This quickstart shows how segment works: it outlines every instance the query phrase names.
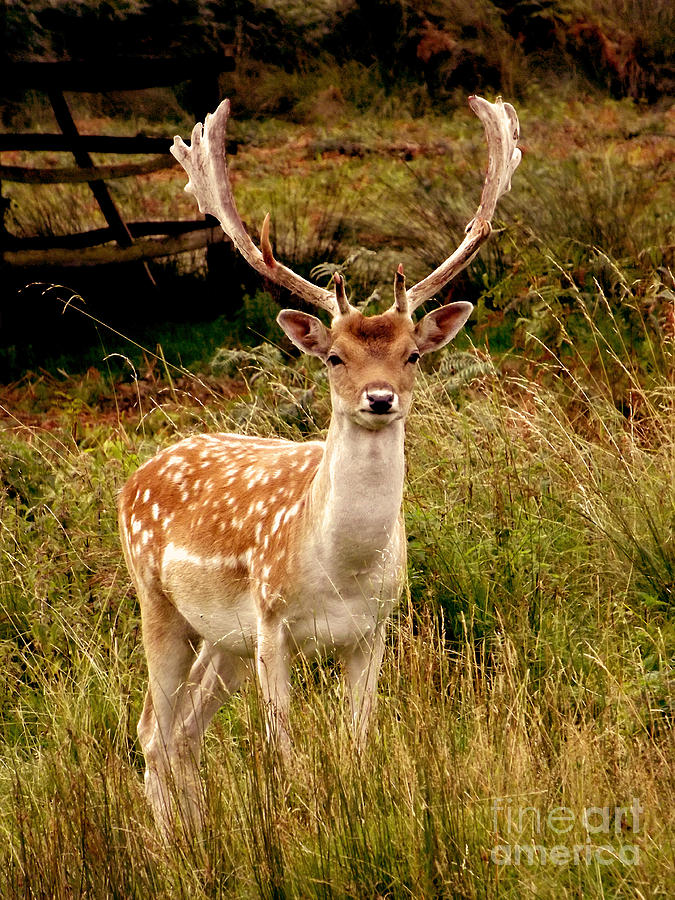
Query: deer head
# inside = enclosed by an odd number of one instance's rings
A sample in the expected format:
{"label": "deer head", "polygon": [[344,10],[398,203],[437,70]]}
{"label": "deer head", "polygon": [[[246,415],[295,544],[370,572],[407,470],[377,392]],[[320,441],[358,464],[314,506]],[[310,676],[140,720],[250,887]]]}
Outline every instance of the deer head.
{"label": "deer head", "polygon": [[[327,364],[334,415],[345,415],[357,424],[375,431],[407,416],[418,360],[424,354],[441,347],[453,338],[468,318],[473,308],[470,303],[460,302],[445,306],[423,318],[416,325],[408,312],[402,312],[395,306],[383,314],[367,317],[352,307],[335,317],[329,329],[319,319],[304,312],[285,310],[279,314],[278,322],[291,341],[304,352],[321,358]],[[337,295],[344,289],[341,275],[335,275]],[[402,266],[398,269],[396,279],[398,285],[403,283]]]}

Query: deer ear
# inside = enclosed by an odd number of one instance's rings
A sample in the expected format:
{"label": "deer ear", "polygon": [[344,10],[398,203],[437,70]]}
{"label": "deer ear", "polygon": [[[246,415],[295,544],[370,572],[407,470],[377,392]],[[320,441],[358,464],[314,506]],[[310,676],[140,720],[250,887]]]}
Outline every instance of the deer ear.
{"label": "deer ear", "polygon": [[441,348],[454,338],[464,325],[473,310],[473,306],[470,302],[458,301],[441,307],[425,315],[417,324],[415,328],[415,338],[420,354],[425,354]]}
{"label": "deer ear", "polygon": [[330,331],[318,318],[303,312],[295,310],[282,310],[277,317],[277,322],[294,345],[304,352],[325,359],[328,354],[331,344],[331,336]]}

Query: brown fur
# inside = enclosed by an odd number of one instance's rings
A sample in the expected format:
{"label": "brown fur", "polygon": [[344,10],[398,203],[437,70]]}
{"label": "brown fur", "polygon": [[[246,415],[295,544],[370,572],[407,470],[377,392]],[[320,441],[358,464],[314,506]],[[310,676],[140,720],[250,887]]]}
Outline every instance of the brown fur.
{"label": "brown fur", "polygon": [[[133,573],[144,569],[144,578],[161,579],[161,561],[168,543],[190,547],[195,554],[207,558],[219,556],[241,559],[248,554],[250,566],[241,562],[228,568],[228,578],[238,577],[266,585],[269,601],[283,593],[288,572],[288,559],[285,549],[306,494],[323,454],[322,445],[315,442],[300,444],[279,440],[268,441],[222,434],[211,434],[186,439],[160,453],[133,474],[123,489],[119,503],[121,527]],[[265,566],[271,570],[263,577]]]}

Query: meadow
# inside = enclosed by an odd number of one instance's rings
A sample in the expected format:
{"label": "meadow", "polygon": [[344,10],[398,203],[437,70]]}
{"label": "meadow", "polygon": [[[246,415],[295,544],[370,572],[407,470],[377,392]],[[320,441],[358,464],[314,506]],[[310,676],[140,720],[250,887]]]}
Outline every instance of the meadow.
{"label": "meadow", "polygon": [[[423,366],[408,427],[405,515],[409,539],[408,587],[389,632],[375,727],[365,754],[354,755],[338,674],[331,662],[298,667],[293,695],[293,766],[281,773],[262,740],[256,687],[250,683],[224,707],[206,736],[203,772],[207,827],[200,839],[159,840],[142,794],[142,760],[134,731],[146,689],[139,612],[122,560],[115,520],[115,495],[126,477],[156,450],[194,431],[222,430],[305,439],[324,434],[331,413],[322,367],[291,355],[272,325],[278,302],[258,288],[245,293],[233,324],[156,329],[145,349],[97,325],[102,345],[78,362],[55,355],[48,371],[27,373],[0,391],[0,895],[4,897],[356,897],[666,897],[672,893],[675,786],[673,777],[675,528],[675,285],[673,281],[672,110],[569,89],[546,101],[532,96],[519,104],[525,158],[498,210],[498,230],[451,294],[475,300],[477,310],[461,340]],[[480,126],[463,107],[418,118],[398,105],[358,114],[351,102],[324,90],[304,122],[256,118],[232,123],[242,147],[232,163],[236,199],[247,223],[271,210],[278,258],[326,280],[339,264],[355,296],[388,305],[394,268],[401,259],[414,281],[452,250],[479,197],[484,151]],[[155,210],[193,216],[180,172],[145,177],[137,191],[117,191],[129,217]],[[85,224],[94,216],[86,190],[62,199],[44,195],[33,205],[17,195],[14,209],[29,210],[25,231]],[[197,254],[178,266],[199,282],[205,261]]]}

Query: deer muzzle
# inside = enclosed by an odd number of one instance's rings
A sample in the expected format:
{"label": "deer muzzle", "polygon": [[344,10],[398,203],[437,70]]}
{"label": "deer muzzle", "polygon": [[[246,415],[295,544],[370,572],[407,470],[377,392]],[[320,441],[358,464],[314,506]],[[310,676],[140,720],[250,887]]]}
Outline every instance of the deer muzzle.
{"label": "deer muzzle", "polygon": [[392,386],[386,383],[369,383],[364,389],[363,398],[364,402],[363,406],[369,412],[378,415],[385,415],[396,411],[398,406],[398,397]]}

